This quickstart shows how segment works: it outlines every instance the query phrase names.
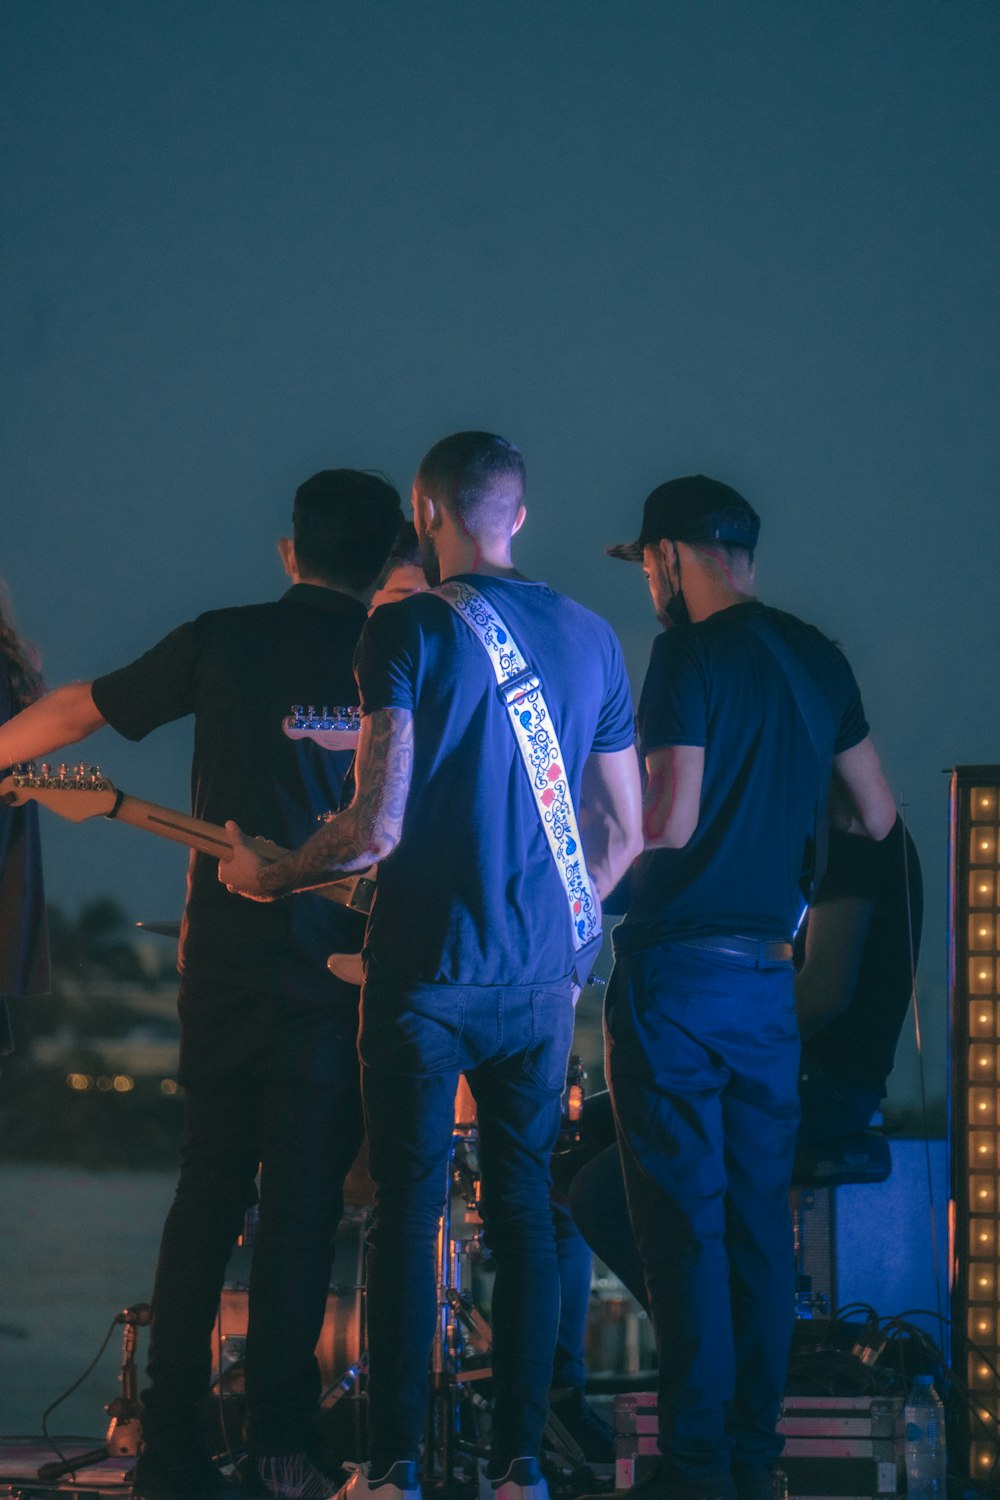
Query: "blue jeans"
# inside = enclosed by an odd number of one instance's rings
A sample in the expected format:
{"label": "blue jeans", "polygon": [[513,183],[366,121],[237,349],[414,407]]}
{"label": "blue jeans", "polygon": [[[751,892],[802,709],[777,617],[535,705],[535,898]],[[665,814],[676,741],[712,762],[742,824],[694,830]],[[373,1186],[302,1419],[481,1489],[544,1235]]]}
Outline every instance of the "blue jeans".
{"label": "blue jeans", "polygon": [[775,1427],[784,1388],[793,1319],[794,1267],[788,1197],[799,1115],[797,1076],[799,1050],[791,962],[757,964],[673,943],[618,956],[609,987],[607,1006],[608,1074],[620,1138],[629,1210],[645,1272],[660,1358],[659,1438],[668,1477],[699,1482],[716,1479],[734,1469],[766,1470],[782,1451]]}
{"label": "blue jeans", "polygon": [[574,1022],[569,979],[544,986],[470,987],[400,983],[369,959],[363,991],[360,1048],[370,1171],[377,1188],[367,1264],[371,1473],[378,1475],[398,1460],[417,1460],[427,1414],[428,1363],[436,1322],[435,1239],[444,1200],[458,1076],[465,1073],[477,1103],[483,1218],[498,1270],[493,1297],[495,1406],[493,1425],[493,1465],[537,1454],[545,1422],[559,1312],[559,1277],[550,1196],[550,1157],[557,1135]]}

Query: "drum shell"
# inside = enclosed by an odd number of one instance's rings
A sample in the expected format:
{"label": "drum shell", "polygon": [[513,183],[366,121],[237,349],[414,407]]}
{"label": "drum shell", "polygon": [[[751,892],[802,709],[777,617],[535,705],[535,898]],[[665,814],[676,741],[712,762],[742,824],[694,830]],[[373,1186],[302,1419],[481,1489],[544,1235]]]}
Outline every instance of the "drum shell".
{"label": "drum shell", "polygon": [[[347,1208],[335,1239],[334,1281],[328,1294],[324,1321],[316,1351],[324,1389],[342,1376],[347,1369],[358,1362],[364,1348],[364,1238],[369,1216],[368,1208]],[[222,1291],[213,1341],[214,1350],[234,1339],[245,1340],[248,1323],[248,1288],[245,1283],[227,1280]],[[224,1367],[235,1369],[241,1366],[242,1360],[229,1361],[224,1358]],[[228,1372],[225,1383],[232,1384]]]}

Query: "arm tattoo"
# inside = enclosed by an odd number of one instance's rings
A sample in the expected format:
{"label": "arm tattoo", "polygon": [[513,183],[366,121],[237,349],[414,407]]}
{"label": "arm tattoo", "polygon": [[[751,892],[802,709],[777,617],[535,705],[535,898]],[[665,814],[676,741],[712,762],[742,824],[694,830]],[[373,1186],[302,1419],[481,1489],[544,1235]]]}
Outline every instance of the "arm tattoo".
{"label": "arm tattoo", "polygon": [[363,718],[355,768],[356,791],[350,806],[327,823],[304,845],[260,871],[261,889],[276,895],[321,884],[338,874],[362,871],[385,857],[399,841],[413,769],[413,717],[410,709],[386,708]]}

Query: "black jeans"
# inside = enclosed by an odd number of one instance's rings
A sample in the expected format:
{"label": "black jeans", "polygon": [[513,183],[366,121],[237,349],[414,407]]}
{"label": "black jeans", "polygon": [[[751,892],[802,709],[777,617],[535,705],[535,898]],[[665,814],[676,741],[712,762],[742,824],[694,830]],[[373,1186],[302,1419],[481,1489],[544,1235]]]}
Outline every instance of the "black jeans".
{"label": "black jeans", "polygon": [[428,1365],[436,1318],[434,1245],[444,1200],[458,1075],[465,1072],[477,1104],[483,1218],[498,1270],[493,1297],[495,1406],[493,1428],[493,1465],[537,1454],[546,1417],[559,1311],[559,1278],[550,1195],[550,1156],[557,1137],[573,1024],[570,984],[486,988],[397,983],[370,961],[363,990],[360,1042],[364,1104],[376,1198],[367,1265],[371,1471],[378,1475],[397,1460],[417,1460],[426,1418]]}
{"label": "black jeans", "polygon": [[[362,1123],[355,1036],[357,1010],[348,1002],[294,1012],[279,998],[233,992],[223,998],[215,991],[203,998],[220,1020],[214,1056],[204,1057],[212,1027],[198,1025],[198,1047],[186,1053],[188,1079],[179,1183],[163,1232],[155,1283],[148,1369],[151,1387],[143,1393],[145,1437],[155,1446],[182,1452],[196,1443],[199,1406],[207,1394],[212,1361],[211,1336],[227,1263],[248,1207],[256,1200],[255,1177],[260,1166],[260,1220],[252,1255],[245,1374],[252,1447],[259,1453],[291,1453],[308,1445],[321,1382],[314,1352],[322,1328],[332,1262],[333,1239],[343,1208],[343,1181],[361,1145]],[[240,1062],[233,1070],[225,1067],[225,1035],[238,1026]],[[198,988],[184,980],[181,1009],[199,1002]],[[257,1028],[257,1045],[247,1047],[248,1028]]]}
{"label": "black jeans", "polygon": [[767,1470],[783,1448],[775,1427],[784,1387],[792,1328],[794,1272],[788,1196],[799,1115],[797,1084],[799,1049],[791,964],[722,957],[677,942],[617,957],[607,999],[608,1073],[619,1134],[629,1210],[644,1271],[660,1356],[659,1442],[670,1474],[682,1480],[713,1483],[734,1469]]}

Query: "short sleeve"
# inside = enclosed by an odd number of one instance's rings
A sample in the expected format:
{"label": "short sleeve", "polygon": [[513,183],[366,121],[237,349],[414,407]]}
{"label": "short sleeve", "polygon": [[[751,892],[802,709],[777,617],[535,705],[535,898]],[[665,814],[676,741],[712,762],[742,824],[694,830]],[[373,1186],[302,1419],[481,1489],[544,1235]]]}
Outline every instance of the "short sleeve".
{"label": "short sleeve", "polygon": [[592,750],[597,753],[613,753],[632,747],[635,737],[635,720],[630,687],[620,645],[613,632],[609,631],[611,652],[606,693],[599,715]]}
{"label": "short sleeve", "polygon": [[692,632],[685,627],[674,627],[655,639],[641,697],[638,716],[639,741],[643,756],[663,747],[673,745],[705,746],[707,742],[707,687]]}
{"label": "short sleeve", "polygon": [[382,605],[368,618],[355,651],[354,666],[362,715],[368,715],[380,709],[392,707],[414,710],[416,697],[416,673],[419,648],[419,631],[408,600]]}
{"label": "short sleeve", "polygon": [[129,665],[94,680],[91,689],[95,706],[111,726],[125,738],[138,741],[161,725],[194,712],[197,666],[199,653],[197,624],[193,622],[179,627]]}
{"label": "short sleeve", "polygon": [[837,736],[834,740],[834,754],[840,754],[842,750],[853,750],[868,734],[868,721],[865,717],[865,707],[861,699],[861,689],[844,652],[834,647],[835,669],[840,677],[838,684],[838,700],[841,706],[841,714],[837,726]]}

